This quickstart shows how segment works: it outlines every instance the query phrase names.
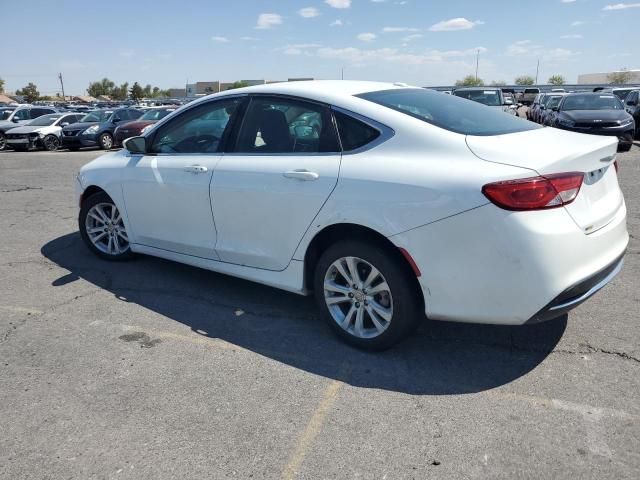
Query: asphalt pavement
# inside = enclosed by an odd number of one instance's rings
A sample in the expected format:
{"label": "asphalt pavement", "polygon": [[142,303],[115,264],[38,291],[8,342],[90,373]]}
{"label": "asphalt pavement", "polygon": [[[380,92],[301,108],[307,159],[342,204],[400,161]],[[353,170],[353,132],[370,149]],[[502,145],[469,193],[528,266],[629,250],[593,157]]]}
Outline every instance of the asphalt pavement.
{"label": "asphalt pavement", "polygon": [[76,170],[101,152],[0,153],[0,479],[205,479],[250,478],[321,479],[469,478],[638,479],[640,466],[640,144],[630,152],[619,155],[620,179],[628,205],[631,240],[622,273],[606,289],[562,319],[528,327],[504,327],[425,322],[411,339],[386,352],[377,354],[359,352],[338,341],[318,317],[313,300],[226,276],[149,257],[118,264],[103,262],[88,252],[79,239],[73,184]]}

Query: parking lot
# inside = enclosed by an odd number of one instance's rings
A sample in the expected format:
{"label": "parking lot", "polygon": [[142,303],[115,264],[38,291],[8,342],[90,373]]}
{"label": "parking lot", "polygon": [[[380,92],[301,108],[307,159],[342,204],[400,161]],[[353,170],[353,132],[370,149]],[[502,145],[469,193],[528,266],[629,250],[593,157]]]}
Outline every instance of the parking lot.
{"label": "parking lot", "polygon": [[16,153],[0,152],[0,479],[313,478],[594,478],[638,479],[640,457],[640,142],[630,152],[618,155],[620,181],[626,197],[631,240],[622,273],[606,289],[563,319],[519,328],[425,322],[413,338],[379,355],[357,351],[340,342],[319,319],[313,300],[230,277],[148,257],[117,264],[100,261],[84,247],[78,234],[73,184],[78,167],[99,155],[100,151]]}

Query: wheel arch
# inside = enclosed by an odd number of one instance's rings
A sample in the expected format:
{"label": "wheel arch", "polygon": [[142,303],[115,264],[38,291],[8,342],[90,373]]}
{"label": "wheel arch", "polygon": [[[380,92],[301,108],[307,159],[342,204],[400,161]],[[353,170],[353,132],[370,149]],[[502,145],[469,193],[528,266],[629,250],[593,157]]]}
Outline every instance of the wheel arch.
{"label": "wheel arch", "polygon": [[417,277],[419,272],[408,254],[386,237],[370,227],[351,223],[337,223],[325,227],[314,236],[306,249],[304,259],[304,289],[312,290],[315,268],[319,259],[323,252],[332,245],[341,240],[347,239],[352,240],[359,240],[379,246],[390,254],[403,268],[413,283],[420,300],[424,307],[424,296]]}
{"label": "wheel arch", "polygon": [[96,185],[90,185],[84,189],[80,196],[80,200],[79,203],[81,207],[83,203],[86,199],[97,193],[104,193],[108,195],[109,195],[104,189]]}

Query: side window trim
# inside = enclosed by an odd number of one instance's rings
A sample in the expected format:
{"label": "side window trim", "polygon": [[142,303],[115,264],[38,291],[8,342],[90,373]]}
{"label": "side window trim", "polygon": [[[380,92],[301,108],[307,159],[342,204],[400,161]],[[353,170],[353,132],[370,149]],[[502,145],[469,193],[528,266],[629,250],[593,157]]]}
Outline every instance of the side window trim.
{"label": "side window trim", "polygon": [[[147,148],[151,147],[154,143],[159,133],[164,126],[186,115],[193,110],[214,103],[222,102],[235,99],[240,100],[236,114],[226,126],[221,139],[217,154],[221,155],[224,154],[228,138],[234,129],[239,117],[243,117],[246,110],[248,94],[240,94],[238,95],[230,95],[217,98],[204,102],[200,102],[185,109],[175,116],[170,115],[160,120],[153,129],[153,135],[147,138]],[[213,155],[209,152],[171,153],[167,152],[146,152],[145,156],[192,156]]]}
{"label": "side window trim", "polygon": [[[378,131],[380,135],[372,141],[355,149],[347,151],[343,150],[342,155],[352,155],[361,153],[372,149],[389,140],[395,135],[395,131],[390,127],[372,119],[352,111],[342,108],[343,107],[331,106],[332,111],[339,112],[344,115],[349,116],[361,122]],[[336,124],[336,129],[338,133],[338,136],[341,146],[342,142],[339,130]]]}
{"label": "side window trim", "polygon": [[[236,119],[237,122],[230,136],[233,135],[233,140],[224,151],[224,156],[299,156],[328,156],[343,155],[339,133],[333,112],[333,108],[331,105],[311,99],[292,95],[272,93],[253,93],[248,95],[248,101],[244,103],[241,120]],[[307,103],[328,109],[334,134],[337,138],[340,151],[332,152],[290,152],[284,153],[252,152],[236,152],[237,141],[243,126],[252,102],[256,99],[265,99],[269,99],[294,101]]]}

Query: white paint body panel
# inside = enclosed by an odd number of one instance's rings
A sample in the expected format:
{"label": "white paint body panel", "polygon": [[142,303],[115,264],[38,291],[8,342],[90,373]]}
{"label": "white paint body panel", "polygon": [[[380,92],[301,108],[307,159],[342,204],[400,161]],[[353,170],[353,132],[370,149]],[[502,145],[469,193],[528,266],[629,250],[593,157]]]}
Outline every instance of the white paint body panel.
{"label": "white paint body panel", "polygon": [[[366,226],[411,253],[423,275],[418,279],[425,296],[426,313],[430,318],[483,323],[521,324],[571,285],[594,274],[623,253],[628,242],[625,205],[611,160],[615,150],[613,141],[546,129],[491,137],[467,137],[435,127],[417,119],[353,96],[358,93],[401,87],[363,82],[298,82],[245,88],[197,100],[162,120],[158,126],[198,103],[241,93],[263,93],[293,95],[331,104],[385,124],[394,131],[392,138],[370,150],[345,155],[277,156],[208,155],[192,162],[192,157],[133,157],[124,152],[106,154],[82,168],[76,194],[93,185],[106,191],[124,214],[133,250],[248,279],[304,294],[304,257],[313,238],[328,226],[345,223]],[[480,190],[487,183],[560,172],[602,170],[593,185],[584,185],[576,201],[566,208],[529,212],[508,212],[491,204]],[[283,177],[285,170],[305,169],[319,173],[317,181],[302,181]],[[208,175],[182,173],[181,165],[205,163]],[[585,224],[599,224],[591,233],[585,233]]]}

